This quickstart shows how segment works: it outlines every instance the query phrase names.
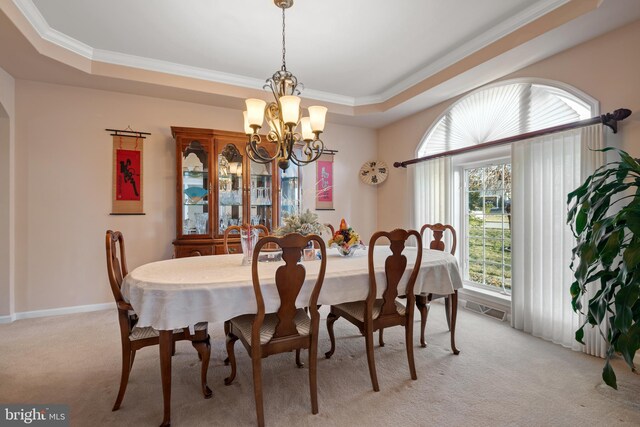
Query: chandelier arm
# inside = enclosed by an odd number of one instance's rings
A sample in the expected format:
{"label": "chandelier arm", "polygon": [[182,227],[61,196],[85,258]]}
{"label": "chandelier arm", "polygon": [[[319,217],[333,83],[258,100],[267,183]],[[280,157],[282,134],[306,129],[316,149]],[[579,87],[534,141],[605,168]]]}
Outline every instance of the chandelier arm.
{"label": "chandelier arm", "polygon": [[265,156],[261,154],[258,148],[258,144],[261,140],[260,135],[254,133],[251,137],[249,142],[246,147],[247,156],[253,161],[260,163],[268,163],[278,158],[279,151],[273,156]]}
{"label": "chandelier arm", "polygon": [[307,156],[307,160],[299,159],[294,150],[292,153],[291,160],[294,164],[299,165],[305,165],[311,163],[315,161],[323,154],[324,150],[324,142],[319,138],[305,143],[305,145],[303,149],[303,153]]}

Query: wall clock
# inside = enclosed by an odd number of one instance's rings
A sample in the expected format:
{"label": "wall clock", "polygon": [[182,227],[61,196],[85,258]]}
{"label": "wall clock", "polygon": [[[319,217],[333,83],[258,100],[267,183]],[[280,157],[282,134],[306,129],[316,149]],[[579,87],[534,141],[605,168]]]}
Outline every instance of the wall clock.
{"label": "wall clock", "polygon": [[361,180],[365,183],[371,185],[376,185],[381,183],[385,181],[388,175],[389,170],[387,164],[382,161],[368,161],[363,164],[360,170],[359,175]]}

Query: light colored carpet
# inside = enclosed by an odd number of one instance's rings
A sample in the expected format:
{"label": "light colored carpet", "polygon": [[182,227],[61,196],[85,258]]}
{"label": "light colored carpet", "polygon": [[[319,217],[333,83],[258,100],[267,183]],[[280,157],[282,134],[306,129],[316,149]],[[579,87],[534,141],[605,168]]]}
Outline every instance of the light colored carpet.
{"label": "light colored carpet", "polygon": [[[460,309],[458,332],[459,357],[451,354],[442,304],[433,304],[428,326],[429,347],[425,349],[415,347],[418,381],[410,380],[401,327],[385,330],[386,348],[375,347],[380,392],[373,393],[369,378],[363,339],[352,325],[342,319],[336,322],[337,349],[331,361],[319,356],[319,414],[312,416],[308,388],[308,370],[295,368],[293,352],[262,359],[266,424],[273,426],[305,426],[462,425],[585,426],[640,425],[640,376],[634,375],[618,360],[615,365],[622,391],[613,392],[599,385],[602,360],[571,351],[512,329],[510,325]],[[120,346],[115,308],[108,311],[18,321],[8,325],[0,325],[0,403],[65,403],[70,405],[72,426],[117,425],[155,426],[163,419],[158,352],[155,347],[139,350],[121,410],[111,413],[118,386],[120,371]],[[256,425],[250,360],[240,342],[236,343],[239,372],[234,384],[227,387],[222,384],[229,370],[222,362],[225,356],[222,325],[210,325],[213,344],[208,383],[215,393],[210,400],[204,400],[199,390],[199,364],[195,350],[187,343],[179,343],[173,363],[172,425],[177,426],[221,426]],[[320,356],[329,348],[325,322],[321,321]]]}

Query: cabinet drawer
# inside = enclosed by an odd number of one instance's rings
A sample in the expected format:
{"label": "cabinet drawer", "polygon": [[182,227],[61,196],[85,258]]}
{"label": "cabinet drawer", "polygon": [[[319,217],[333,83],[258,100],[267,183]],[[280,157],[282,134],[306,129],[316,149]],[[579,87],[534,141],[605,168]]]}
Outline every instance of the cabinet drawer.
{"label": "cabinet drawer", "polygon": [[207,245],[196,245],[192,246],[175,246],[175,254],[176,258],[188,257],[195,256],[200,256],[213,255],[213,246]]}
{"label": "cabinet drawer", "polygon": [[[239,243],[231,243],[228,245],[229,249],[229,253],[232,254],[242,253],[241,244]],[[225,254],[224,247],[223,245],[217,245],[215,248],[215,254],[217,255],[221,254]]]}

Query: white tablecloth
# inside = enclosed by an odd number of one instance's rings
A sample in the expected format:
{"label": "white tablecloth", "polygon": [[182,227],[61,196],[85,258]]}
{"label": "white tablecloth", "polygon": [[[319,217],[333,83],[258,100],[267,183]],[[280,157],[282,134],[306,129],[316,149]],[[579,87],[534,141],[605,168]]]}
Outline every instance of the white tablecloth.
{"label": "white tablecloth", "polygon": [[[251,266],[241,266],[242,254],[233,254],[173,259],[146,264],[133,270],[125,277],[122,290],[124,296],[131,304],[139,317],[138,326],[150,326],[163,330],[185,327],[202,321],[221,322],[238,315],[257,312],[251,276]],[[368,259],[366,250],[356,252],[352,257],[342,257],[333,249],[328,249],[325,278],[318,302],[322,306],[365,299],[368,292]],[[442,251],[424,250],[421,269],[413,292],[450,294],[463,286],[456,258]],[[261,263],[259,267],[261,286],[267,312],[276,312],[279,306],[279,299],[275,282],[275,270],[284,263]],[[296,303],[300,307],[307,306],[312,288],[319,271],[320,261],[305,261],[306,279]],[[384,272],[384,259],[391,253],[388,247],[382,245],[374,250],[379,297],[386,286]],[[411,268],[415,257],[415,248],[407,248],[404,252]],[[408,268],[399,285],[399,293],[403,292],[410,273]]]}

